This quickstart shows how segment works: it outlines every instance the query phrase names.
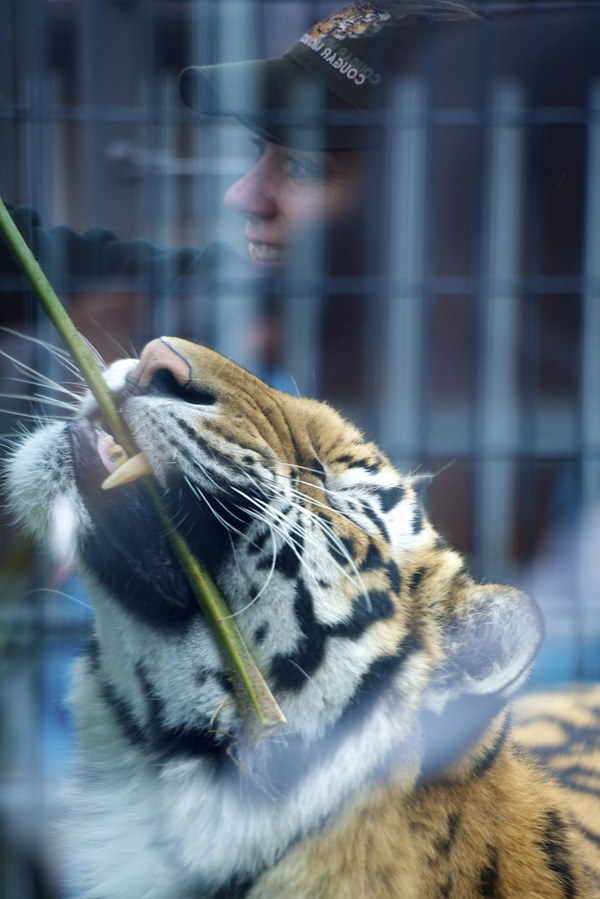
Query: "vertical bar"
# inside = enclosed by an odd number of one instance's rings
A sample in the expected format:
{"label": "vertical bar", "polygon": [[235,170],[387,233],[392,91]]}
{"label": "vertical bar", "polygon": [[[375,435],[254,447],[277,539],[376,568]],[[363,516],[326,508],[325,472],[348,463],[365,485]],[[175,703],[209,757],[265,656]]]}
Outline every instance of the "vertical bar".
{"label": "vertical bar", "polygon": [[598,603],[599,582],[597,544],[591,537],[600,531],[600,334],[600,80],[594,80],[590,85],[589,101],[587,185],[586,194],[587,202],[583,272],[584,282],[582,321],[581,418],[582,452],[582,510],[580,575],[583,657],[581,661],[582,676],[598,677],[598,643],[600,639],[600,607]]}
{"label": "vertical bar", "polygon": [[[323,289],[324,285],[322,281],[319,286],[304,291],[301,287],[286,291],[284,297],[284,363],[286,372],[289,372],[301,395],[316,396],[320,395],[321,379],[321,350],[327,353],[327,347],[321,347],[323,300]],[[291,281],[301,281],[300,265],[293,267],[291,274]],[[304,254],[299,255],[299,263],[303,255],[309,261],[312,249],[309,246]],[[315,240],[312,250],[318,252]],[[314,271],[319,272],[318,266]]]}
{"label": "vertical bar", "polygon": [[[176,129],[168,112],[176,102],[177,92],[176,79],[165,71],[148,73],[154,82],[152,108],[154,123],[150,130],[153,138],[150,142],[156,163],[148,165],[144,181],[144,199],[148,212],[147,219],[153,223],[156,240],[159,246],[176,246],[178,238],[177,230],[176,175],[170,162],[176,158]],[[180,334],[180,304],[177,296],[167,295],[167,286],[172,279],[166,260],[162,260],[154,275],[154,301],[152,305],[152,334]]]}
{"label": "vertical bar", "polygon": [[[81,92],[80,101],[82,110],[87,116],[84,127],[82,170],[91,180],[80,191],[84,206],[78,213],[86,226],[102,224],[126,237],[136,233],[138,225],[139,185],[136,180],[115,179],[109,161],[109,148],[115,143],[126,142],[134,146],[140,144],[143,130],[137,123],[125,120],[116,121],[112,112],[136,108],[141,109],[144,87],[144,3],[120,3],[113,0],[87,0],[78,5],[78,80]],[[85,201],[92,197],[91,209],[85,209]]]}
{"label": "vertical bar", "polygon": [[582,336],[583,340],[582,367],[582,413],[581,417],[583,452],[583,503],[588,507],[599,499],[600,493],[600,415],[597,410],[600,394],[600,81],[596,80],[590,86],[588,137],[585,242],[583,271],[584,281]]}
{"label": "vertical bar", "polygon": [[[3,723],[2,768],[3,832],[3,862],[2,879],[7,895],[32,896],[37,892],[31,858],[23,850],[25,833],[32,855],[42,847],[47,819],[48,785],[45,781],[43,731],[39,685],[44,676],[42,657],[48,642],[43,607],[30,601],[25,612],[16,595],[22,585],[3,578],[4,597],[7,619],[1,623],[4,636],[10,633],[11,639],[4,647],[6,662],[2,701]],[[47,120],[52,98],[48,84],[45,49],[47,38],[47,5],[40,0],[32,0],[27,4],[13,4],[9,14],[3,9],[1,30],[7,29],[14,43],[7,55],[9,62],[14,57],[14,91],[8,95],[21,114],[13,126],[9,155],[2,157],[2,166],[6,161],[5,186],[11,201],[19,203],[34,203],[44,217],[52,218],[52,184],[49,174],[52,170],[51,126]],[[20,327],[26,332],[35,333],[35,314],[32,301],[26,300],[22,308]],[[37,349],[19,347],[16,353],[36,367]],[[48,329],[43,325],[42,337],[49,337]],[[36,559],[34,565],[40,569],[45,563]],[[16,392],[18,388],[11,382],[7,389]]]}
{"label": "vertical bar", "polygon": [[16,73],[16,61],[19,55],[19,43],[17,35],[17,14],[14,3],[9,3],[3,12],[2,26],[0,30],[0,91],[3,98],[3,105],[10,105],[12,116],[0,120],[0,157],[2,164],[0,175],[0,195],[10,202],[14,202],[18,199],[15,193],[15,186],[17,182],[17,165],[18,157],[16,149],[18,126],[16,119],[16,113],[21,101]]}
{"label": "vertical bar", "polygon": [[[309,396],[319,395],[321,390],[321,352],[327,352],[327,348],[322,346],[322,319],[324,298],[327,293],[327,272],[324,249],[324,229],[322,225],[314,224],[301,234],[297,235],[286,262],[286,276],[288,285],[284,297],[284,357],[286,370],[290,372],[301,394]],[[309,127],[315,134],[315,143],[319,146],[319,132],[322,128],[325,112],[321,91],[315,90],[292,99],[292,108],[301,110],[310,123]]]}
{"label": "vertical bar", "polygon": [[424,233],[427,161],[427,128],[426,124],[427,88],[425,80],[413,76],[398,80],[393,108],[398,111],[400,122],[393,130],[391,160],[391,201],[392,219],[390,223],[390,288],[388,292],[382,385],[380,404],[379,432],[381,443],[399,467],[409,471],[419,459],[422,397],[420,378],[422,357],[423,311],[422,288],[423,284],[425,242]]}
{"label": "vertical bar", "polygon": [[[284,298],[284,357],[286,369],[290,372],[301,394],[309,396],[319,395],[321,391],[322,368],[321,364],[322,354],[327,352],[327,348],[322,346],[322,320],[324,299],[328,290],[327,278],[328,274],[324,249],[324,225],[314,224],[296,238],[286,261],[288,285]],[[309,92],[308,85],[300,93],[290,98],[290,109],[299,111],[305,121],[300,127],[303,131],[309,127],[314,145],[319,146],[326,113],[322,91],[316,85]]]}
{"label": "vertical bar", "polygon": [[[254,0],[232,0],[226,3],[208,3],[196,4],[194,10],[194,65],[254,58],[260,55],[260,46],[263,36],[260,28],[259,3]],[[254,369],[257,362],[255,351],[249,340],[257,313],[259,298],[256,284],[249,278],[243,277],[239,269],[218,271],[215,296],[202,299],[212,305],[211,327],[212,335],[211,342],[215,349],[247,368]],[[198,217],[196,231],[203,236],[214,229],[223,233],[219,226],[223,216],[231,216],[222,209],[223,178],[214,178],[209,182],[205,173],[217,170],[212,161],[221,164],[236,156],[242,138],[228,121],[211,126],[200,126],[194,131],[195,157],[203,161],[194,189],[197,194],[196,208],[203,211],[203,217]]]}
{"label": "vertical bar", "polygon": [[506,576],[507,563],[511,555],[511,544],[514,524],[515,472],[514,456],[519,446],[519,422],[516,380],[517,362],[517,322],[518,300],[516,289],[520,240],[523,151],[524,136],[522,126],[504,120],[505,115],[517,113],[523,107],[523,92],[518,84],[500,80],[494,87],[492,124],[490,129],[488,155],[489,165],[484,185],[487,220],[483,243],[480,349],[480,372],[476,429],[481,457],[476,463],[475,518],[475,552],[486,577],[501,578]]}

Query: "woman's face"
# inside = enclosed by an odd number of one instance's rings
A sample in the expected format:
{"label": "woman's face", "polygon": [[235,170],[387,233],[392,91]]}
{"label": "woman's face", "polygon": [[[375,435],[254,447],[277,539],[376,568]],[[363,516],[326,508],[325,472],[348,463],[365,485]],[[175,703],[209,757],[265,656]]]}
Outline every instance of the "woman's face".
{"label": "woman's face", "polygon": [[285,147],[256,138],[255,142],[258,149],[257,159],[251,169],[228,189],[224,196],[225,207],[246,219],[245,235],[249,242],[250,259],[255,267],[266,271],[281,267],[285,258],[285,252],[298,234],[314,226],[336,223],[355,211],[361,202],[363,194],[364,151],[316,152]]}

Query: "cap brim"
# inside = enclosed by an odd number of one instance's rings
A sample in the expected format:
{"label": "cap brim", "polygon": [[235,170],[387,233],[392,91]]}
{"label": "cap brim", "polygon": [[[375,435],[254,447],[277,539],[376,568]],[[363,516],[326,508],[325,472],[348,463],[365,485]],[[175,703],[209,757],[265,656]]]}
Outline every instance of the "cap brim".
{"label": "cap brim", "polygon": [[369,122],[365,116],[329,91],[299,65],[284,56],[273,59],[257,60],[198,67],[189,67],[182,72],[179,81],[179,93],[184,103],[193,110],[207,116],[233,116],[254,133],[267,140],[288,146],[327,150],[360,148],[368,145],[372,136]]}

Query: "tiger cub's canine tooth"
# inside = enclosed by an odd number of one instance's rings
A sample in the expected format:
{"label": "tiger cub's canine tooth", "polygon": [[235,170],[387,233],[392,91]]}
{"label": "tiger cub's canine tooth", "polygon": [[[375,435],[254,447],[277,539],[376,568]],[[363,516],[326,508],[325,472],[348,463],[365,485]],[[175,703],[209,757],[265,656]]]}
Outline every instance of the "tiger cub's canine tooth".
{"label": "tiger cub's canine tooth", "polygon": [[103,481],[101,485],[102,489],[109,490],[114,488],[136,480],[144,475],[152,474],[152,469],[144,453],[141,452],[124,462]]}

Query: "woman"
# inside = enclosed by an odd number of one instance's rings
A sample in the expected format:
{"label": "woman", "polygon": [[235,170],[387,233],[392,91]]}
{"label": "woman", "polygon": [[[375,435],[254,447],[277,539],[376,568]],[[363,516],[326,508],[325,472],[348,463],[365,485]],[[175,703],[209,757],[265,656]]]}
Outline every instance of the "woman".
{"label": "woman", "polygon": [[[232,313],[228,346],[217,346],[279,385],[293,390],[291,381],[280,378],[281,366],[289,367],[303,391],[311,391],[320,366],[316,332],[323,325],[328,352],[320,386],[326,390],[343,370],[335,351],[354,357],[360,351],[356,343],[368,313],[368,304],[377,301],[375,281],[384,282],[390,246],[388,211],[390,160],[398,129],[387,124],[395,102],[396,76],[417,72],[426,65],[431,42],[450,41],[484,19],[463,5],[445,0],[386,0],[380,3],[355,2],[314,25],[280,58],[187,68],[180,77],[180,95],[187,105],[206,116],[234,116],[252,132],[257,148],[255,165],[224,193],[225,207],[244,219],[251,267],[266,279],[250,282],[225,245],[169,250],[147,242],[121,240],[102,228],[80,235],[69,229],[44,230],[30,211],[20,210],[17,221],[61,295],[71,297],[75,322],[109,360],[121,346],[140,345],[152,336],[157,323],[147,324],[143,311],[145,299],[160,294],[167,331],[174,316],[167,310],[177,308],[176,331],[214,345],[210,325],[204,322],[202,297],[218,295],[223,271],[241,285],[235,290],[261,296],[262,314],[239,322]],[[285,318],[293,332],[306,331],[301,350],[283,351],[279,309],[286,307]],[[362,386],[343,373],[345,394],[333,398],[345,404]],[[16,271],[7,251],[0,246],[0,273]]]}
{"label": "woman", "polygon": [[368,212],[369,161],[381,180],[386,120],[393,108],[395,78],[424,68],[427,47],[435,39],[453,40],[465,26],[484,21],[481,15],[458,3],[436,0],[389,0],[383,3],[355,2],[314,25],[280,58],[188,68],[180,77],[180,96],[189,107],[206,115],[233,115],[254,133],[258,151],[255,166],[226,192],[224,199],[227,208],[246,219],[250,259],[260,270],[281,267],[291,242],[303,229],[336,222]]}
{"label": "woman", "polygon": [[[402,138],[398,112],[398,82],[420,77],[430,63],[431,53],[451,57],[455,71],[457,55],[464,66],[464,38],[481,41],[484,17],[461,4],[439,0],[393,0],[381,3],[356,2],[311,26],[282,57],[185,69],[180,78],[180,94],[187,105],[206,116],[235,116],[253,135],[257,148],[256,163],[225,192],[225,207],[244,219],[250,263],[263,279],[262,353],[272,362],[291,369],[302,392],[320,391],[352,411],[368,392],[365,364],[347,365],[364,354],[372,306],[380,302],[392,269],[396,269],[393,194],[398,143]],[[372,334],[374,357],[379,357],[380,334]]]}

